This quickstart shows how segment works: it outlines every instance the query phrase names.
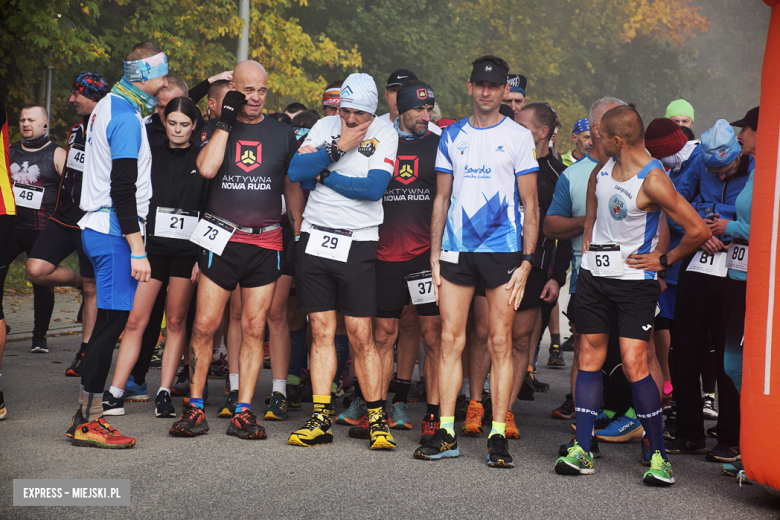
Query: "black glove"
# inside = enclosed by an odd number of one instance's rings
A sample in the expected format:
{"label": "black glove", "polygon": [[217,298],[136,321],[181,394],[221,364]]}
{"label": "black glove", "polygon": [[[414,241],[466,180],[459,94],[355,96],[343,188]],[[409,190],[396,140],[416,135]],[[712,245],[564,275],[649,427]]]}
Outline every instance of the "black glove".
{"label": "black glove", "polygon": [[240,109],[242,105],[246,104],[246,98],[243,93],[236,91],[228,91],[223,98],[222,105],[221,114],[219,122],[231,128],[235,123]]}

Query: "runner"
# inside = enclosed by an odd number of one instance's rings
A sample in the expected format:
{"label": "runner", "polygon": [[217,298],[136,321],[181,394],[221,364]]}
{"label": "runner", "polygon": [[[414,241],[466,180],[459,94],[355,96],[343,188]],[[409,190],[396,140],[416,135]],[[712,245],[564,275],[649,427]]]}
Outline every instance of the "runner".
{"label": "runner", "polygon": [[328,409],[331,404],[331,384],[337,369],[335,350],[336,308],[345,315],[346,330],[353,353],[354,368],[366,403],[369,421],[371,449],[395,449],[395,442],[383,418],[381,362],[373,339],[371,320],[376,311],[376,271],[378,227],[383,221],[382,198],[394,170],[399,138],[393,127],[376,118],[377,92],[374,80],[366,74],[352,74],[345,80],[340,93],[340,117],[325,117],[314,125],[290,168],[290,178],[294,181],[319,181],[315,189],[311,191],[304,215],[301,240],[297,248],[296,289],[300,311],[308,313],[313,337],[310,358],[314,413],[304,426],[291,434],[288,442],[293,445],[310,446],[331,443],[333,439]]}
{"label": "runner", "polygon": [[515,117],[519,114],[521,109],[526,105],[526,95],[527,79],[525,76],[517,74],[509,74],[507,80],[510,88],[508,93],[504,95],[502,103],[510,107],[515,115]]}
{"label": "runner", "polygon": [[571,137],[574,147],[562,156],[562,161],[566,168],[583,159],[592,149],[593,145],[590,132],[589,121],[587,117],[577,120],[572,131]]}
{"label": "runner", "polygon": [[[54,211],[33,247],[26,265],[26,274],[31,281],[39,285],[81,287],[84,300],[84,310],[82,320],[82,342],[74,360],[66,371],[66,376],[82,377],[83,357],[94,326],[97,309],[97,300],[94,267],[84,251],[78,222],[85,214],[79,207],[85,156],[86,130],[89,118],[98,102],[108,94],[108,83],[101,75],[91,72],[80,74],[74,81],[70,101],[82,120],[72,127],[68,139],[67,160],[60,184]],[[75,250],[79,259],[79,270],[78,274],[65,265],[58,265]]]}
{"label": "runner", "polygon": [[80,206],[86,213],[79,222],[84,249],[95,267],[98,299],[96,323],[85,353],[79,407],[66,434],[73,439],[73,445],[106,448],[126,448],[135,445],[135,439],[121,435],[104,420],[102,402],[104,386],[111,364],[114,347],[128,319],[138,282],[148,282],[151,271],[144,244],[144,222],[152,194],[151,175],[151,155],[141,115],[142,111],[153,109],[157,102],[156,94],[167,85],[168,60],[161,48],[153,43],[142,43],[135,46],[124,56],[124,76],[95,108],[87,126],[86,156]]}
{"label": "runner", "polygon": [[[393,125],[399,116],[397,104],[397,94],[403,84],[410,81],[418,80],[417,76],[412,71],[405,69],[398,69],[391,74],[387,81],[386,88],[384,94],[385,100],[390,111],[377,118],[389,124]],[[432,132],[437,135],[441,135],[441,130],[433,121],[428,121],[428,131]]]}
{"label": "runner", "polygon": [[192,233],[202,247],[199,257],[200,276],[197,299],[197,308],[190,346],[190,399],[179,420],[171,428],[169,434],[177,436],[195,436],[209,431],[204,411],[204,390],[210,365],[214,333],[221,324],[224,309],[232,291],[239,285],[242,307],[242,338],[239,365],[239,396],[227,433],[243,439],[263,439],[268,436],[251,410],[251,403],[262,362],[265,325],[282,262],[282,235],[280,221],[284,194],[289,218],[294,225],[299,225],[303,199],[299,188],[286,178],[288,165],[297,147],[292,127],[264,116],[262,112],[267,92],[267,76],[264,68],[256,61],[243,61],[235,67],[229,92],[224,96],[220,118],[215,131],[207,127],[204,147],[198,157],[197,166],[203,178],[212,179],[207,212]]}
{"label": "runner", "polygon": [[679,99],[671,102],[667,107],[664,117],[672,120],[681,127],[685,127],[692,129],[694,122],[694,109],[690,103],[683,99]]}
{"label": "runner", "polygon": [[[589,182],[586,221],[582,248],[583,260],[577,295],[578,330],[582,335],[576,387],[577,419],[576,441],[565,456],[556,460],[555,471],[560,474],[590,474],[594,472],[590,443],[595,420],[598,415],[602,398],[602,368],[613,321],[618,324],[624,372],[630,381],[635,409],[645,431],[653,454],[650,468],[642,478],[646,484],[670,485],[674,483],[672,468],[666,457],[663,444],[661,400],[657,385],[650,374],[646,353],[660,287],[656,273],[687,256],[712,235],[690,206],[676,191],[660,163],[649,156],[644,147],[644,128],[641,118],[634,107],[625,105],[616,107],[606,112],[598,129],[591,126],[593,132],[602,132],[602,145],[609,160],[602,167],[594,169]],[[685,235],[679,246],[663,255],[655,248],[658,242],[661,210],[684,227]]]}
{"label": "runner", "polygon": [[324,115],[325,117],[339,114],[340,100],[340,92],[343,81],[336,81],[327,85],[323,94],[322,106]]}
{"label": "runner", "polygon": [[[531,132],[498,113],[503,96],[511,89],[507,82],[508,66],[502,58],[484,56],[474,61],[467,92],[473,98],[474,114],[448,127],[442,137],[437,157],[438,185],[431,226],[431,267],[443,326],[439,374],[449,375],[439,379],[441,426],[427,443],[414,452],[414,458],[433,460],[460,455],[454,430],[455,404],[462,381],[461,355],[466,342],[466,323],[476,284],[485,287],[490,321],[488,343],[491,361],[491,397],[493,408],[493,425],[489,436],[487,464],[491,467],[514,467],[514,462],[508,451],[505,429],[513,380],[512,341],[512,323],[523,296],[532,267],[536,260],[534,253],[538,230],[538,204],[536,188],[536,173],[539,168],[534,156],[535,149]],[[519,208],[520,201],[525,209],[523,226]]]}
{"label": "runner", "polygon": [[[11,247],[11,261],[23,252],[29,256],[48,219],[52,214],[56,205],[58,189],[66,158],[65,150],[49,140],[48,129],[49,124],[48,115],[44,107],[36,105],[26,105],[20,113],[20,132],[22,140],[10,146],[11,178],[13,182],[17,211],[13,240],[4,247]],[[34,284],[34,322],[31,353],[48,353],[46,336],[54,306],[54,294],[52,286]]]}
{"label": "runner", "polygon": [[[12,241],[16,209],[14,199],[10,174],[9,139],[7,114],[2,100],[0,98],[0,243],[7,244]],[[10,256],[10,248],[4,247],[0,249],[0,288],[4,285],[9,265],[13,260]],[[2,367],[3,353],[8,328],[5,322],[3,310],[2,299],[0,299],[0,371]],[[7,411],[2,390],[0,386],[0,419],[5,418]],[[0,385],[2,384],[2,376],[0,372]]]}

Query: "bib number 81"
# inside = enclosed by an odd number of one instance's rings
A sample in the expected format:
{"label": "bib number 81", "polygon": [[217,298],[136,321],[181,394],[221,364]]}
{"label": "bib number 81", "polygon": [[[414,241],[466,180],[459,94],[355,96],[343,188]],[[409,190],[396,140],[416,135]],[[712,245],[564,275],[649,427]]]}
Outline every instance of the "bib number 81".
{"label": "bib number 81", "polygon": [[699,261],[699,263],[713,265],[715,255],[710,255],[705,252],[702,252]]}

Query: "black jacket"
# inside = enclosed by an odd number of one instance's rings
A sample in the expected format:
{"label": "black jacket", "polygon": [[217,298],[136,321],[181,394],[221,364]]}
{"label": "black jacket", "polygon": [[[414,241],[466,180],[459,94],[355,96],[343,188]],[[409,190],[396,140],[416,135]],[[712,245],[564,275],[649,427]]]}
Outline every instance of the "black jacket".
{"label": "black jacket", "polygon": [[538,159],[539,169],[537,176],[537,186],[540,218],[539,223],[539,232],[536,250],[537,262],[536,266],[546,271],[549,278],[555,279],[562,288],[566,282],[566,273],[572,258],[572,248],[570,240],[559,240],[556,248],[556,241],[545,236],[542,231],[544,227],[544,219],[551,204],[558,179],[565,169],[565,165],[551,154]]}

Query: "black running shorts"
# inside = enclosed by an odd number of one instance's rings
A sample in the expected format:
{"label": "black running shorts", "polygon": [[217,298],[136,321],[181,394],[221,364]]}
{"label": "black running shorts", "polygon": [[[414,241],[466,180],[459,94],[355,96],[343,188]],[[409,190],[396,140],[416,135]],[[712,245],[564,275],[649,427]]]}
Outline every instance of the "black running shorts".
{"label": "black running shorts", "polygon": [[576,309],[577,320],[575,326],[580,334],[590,334],[609,333],[613,324],[617,323],[620,337],[648,341],[652,332],[655,318],[657,300],[662,288],[657,280],[624,280],[593,276],[589,270],[581,268],[578,279],[576,294],[577,298]]}
{"label": "black running shorts", "polygon": [[518,252],[512,253],[481,253],[459,252],[457,264],[440,260],[440,274],[448,281],[460,285],[474,286],[481,285],[486,288],[493,288],[508,283],[515,269],[520,266],[522,253]]}
{"label": "black running shorts", "polygon": [[81,229],[67,227],[49,218],[30,252],[30,258],[43,260],[57,266],[75,250],[79,260],[79,271],[81,276],[85,278],[95,278],[94,266],[84,251],[81,237],[82,233]]}
{"label": "black running shorts", "polygon": [[244,288],[251,288],[264,286],[276,281],[281,275],[281,252],[260,247],[256,245],[234,242],[227,243],[222,255],[217,255],[203,248],[198,260],[201,273],[225,290],[233,291],[237,284]]}
{"label": "black running shorts", "polygon": [[376,312],[376,275],[377,241],[352,241],[347,262],[342,262],[305,253],[310,234],[303,231],[296,250],[295,279],[296,293],[299,309],[305,313],[319,312],[338,310],[347,316],[358,317],[373,317]]}
{"label": "black running shorts", "polygon": [[[520,311],[540,307],[544,301],[540,297],[548,279],[545,271],[539,268],[533,267],[530,272],[527,279],[523,298],[518,309]],[[482,285],[477,285],[475,291],[475,296],[479,296],[486,297],[486,291]]]}
{"label": "black running shorts", "polygon": [[[411,301],[408,285],[405,277],[410,274],[418,273],[430,270],[430,249],[413,259],[397,262],[377,260],[376,269],[377,309],[376,316],[380,318],[391,318],[400,319],[404,306],[408,305]],[[419,316],[439,316],[439,309],[437,304],[434,302],[415,306]]]}
{"label": "black running shorts", "polygon": [[192,275],[192,270],[198,259],[198,255],[187,255],[181,256],[163,255],[148,253],[148,259],[151,269],[151,278],[162,282],[166,282],[171,277],[190,279]]}

